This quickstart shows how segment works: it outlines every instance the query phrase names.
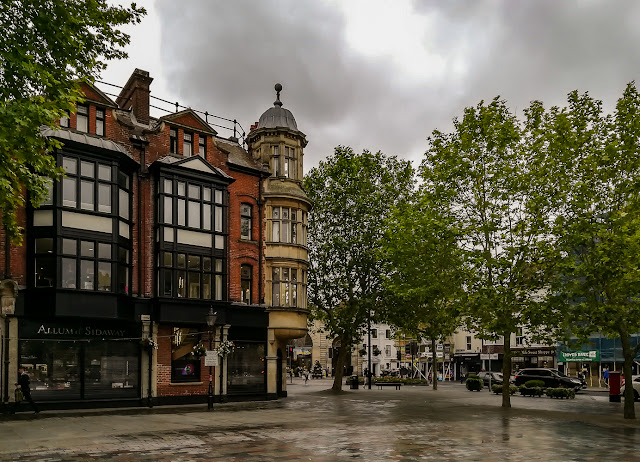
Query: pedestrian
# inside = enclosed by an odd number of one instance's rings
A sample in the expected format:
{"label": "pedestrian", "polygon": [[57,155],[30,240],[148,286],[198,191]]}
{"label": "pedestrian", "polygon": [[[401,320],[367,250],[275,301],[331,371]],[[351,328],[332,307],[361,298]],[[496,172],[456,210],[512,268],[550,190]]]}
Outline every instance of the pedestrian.
{"label": "pedestrian", "polygon": [[[31,394],[30,383],[30,379],[24,368],[25,367],[19,367],[18,372],[19,374],[17,387],[21,392],[24,400],[28,401],[36,414],[40,412],[32,398]],[[20,403],[16,402],[13,412],[14,414],[19,404]]]}
{"label": "pedestrian", "polygon": [[309,371],[305,370],[304,373],[304,381],[305,385],[306,385],[309,379]]}
{"label": "pedestrian", "polygon": [[603,374],[603,377],[606,388],[610,387],[609,386],[609,371],[608,367],[606,367]]}

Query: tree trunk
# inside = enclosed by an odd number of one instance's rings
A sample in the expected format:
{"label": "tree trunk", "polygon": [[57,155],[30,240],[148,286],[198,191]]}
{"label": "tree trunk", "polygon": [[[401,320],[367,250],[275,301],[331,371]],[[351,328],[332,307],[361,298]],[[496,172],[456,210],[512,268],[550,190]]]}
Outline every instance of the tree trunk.
{"label": "tree trunk", "polygon": [[511,347],[510,342],[511,336],[511,332],[504,332],[504,350],[502,368],[503,379],[502,398],[502,407],[511,408],[509,387],[510,383],[509,383],[511,372]]}
{"label": "tree trunk", "polygon": [[436,341],[435,339],[431,339],[432,361],[432,377],[433,381],[432,383],[432,387],[434,391],[437,390],[437,375],[438,367],[437,360],[436,345]]}
{"label": "tree trunk", "polygon": [[332,388],[333,391],[338,392],[342,391],[343,376],[344,366],[346,362],[346,357],[350,350],[350,345],[345,344],[344,338],[340,338],[340,347],[338,351],[338,358],[336,364],[335,370],[334,381]]}
{"label": "tree trunk", "polygon": [[635,355],[635,349],[632,349],[630,345],[630,341],[629,337],[623,329],[620,334],[624,359],[623,374],[625,378],[624,405],[624,419],[635,419],[635,408],[634,389],[632,385],[632,366]]}

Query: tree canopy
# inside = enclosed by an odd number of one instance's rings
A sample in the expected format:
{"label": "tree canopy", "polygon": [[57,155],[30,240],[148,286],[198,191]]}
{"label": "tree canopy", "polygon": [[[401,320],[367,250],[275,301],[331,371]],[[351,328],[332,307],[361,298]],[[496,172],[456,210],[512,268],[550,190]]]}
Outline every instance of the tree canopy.
{"label": "tree canopy", "polygon": [[[625,361],[623,369],[625,377],[631,378],[633,361],[640,348],[640,344],[631,345],[631,335],[640,331],[640,181],[640,96],[633,82],[627,86],[612,115],[603,114],[601,101],[594,99],[587,93],[579,94],[576,90],[569,94],[567,107],[549,109],[540,120],[540,127],[544,135],[541,160],[554,183],[548,185],[548,197],[556,199],[551,219],[556,253],[554,270],[556,276],[549,292],[551,302],[559,302],[565,313],[565,327],[582,341],[586,341],[591,333],[599,332],[608,338],[620,338]],[[632,387],[626,387],[624,418],[635,418]]]}
{"label": "tree canopy", "polygon": [[[466,107],[462,120],[454,119],[454,130],[447,134],[435,130],[429,140],[430,146],[419,169],[425,188],[440,203],[448,204],[444,210],[459,229],[459,246],[468,269],[465,285],[464,315],[470,328],[486,339],[504,337],[504,356],[502,370],[505,377],[509,377],[511,372],[510,337],[520,327],[527,327],[526,332],[535,332],[543,326],[555,325],[547,319],[548,312],[536,295],[541,289],[543,280],[538,262],[543,260],[548,247],[547,237],[544,231],[546,210],[540,200],[536,172],[529,168],[533,151],[528,147],[529,140],[521,124],[502,100],[496,98],[487,104],[481,102],[475,107]],[[510,396],[506,387],[503,394],[503,406],[510,407]]]}
{"label": "tree canopy", "polygon": [[359,339],[370,315],[375,317],[383,289],[383,268],[379,258],[384,232],[384,220],[394,205],[408,196],[413,186],[413,170],[409,162],[386,156],[379,152],[374,154],[367,151],[358,154],[348,147],[337,147],[332,155],[309,172],[304,181],[305,190],[314,204],[308,220],[310,263],[308,278],[308,288],[313,317],[322,320],[330,336],[339,340],[340,348],[333,390],[341,390],[342,368],[354,342]]}
{"label": "tree canopy", "polygon": [[41,126],[55,127],[56,121],[68,110],[74,110],[74,103],[81,99],[80,82],[94,82],[106,66],[105,61],[127,57],[123,47],[129,43],[129,36],[117,27],[139,22],[146,11],[133,4],[128,8],[108,5],[107,0],[8,0],[0,11],[2,30],[0,37],[0,206],[4,226],[13,243],[21,243],[21,229],[16,218],[16,210],[25,204],[27,197],[36,208],[48,194],[48,185],[64,172],[56,166],[55,159],[47,154],[60,143],[41,136]]}
{"label": "tree canopy", "polygon": [[[460,324],[459,307],[464,281],[464,265],[458,242],[457,228],[450,215],[441,212],[447,208],[423,189],[412,196],[410,201],[398,204],[385,223],[385,237],[380,258],[386,266],[384,273],[386,289],[383,318],[414,338],[431,340],[433,371],[437,370],[437,357],[435,344],[453,334]],[[437,390],[437,380],[433,379],[433,388]]]}

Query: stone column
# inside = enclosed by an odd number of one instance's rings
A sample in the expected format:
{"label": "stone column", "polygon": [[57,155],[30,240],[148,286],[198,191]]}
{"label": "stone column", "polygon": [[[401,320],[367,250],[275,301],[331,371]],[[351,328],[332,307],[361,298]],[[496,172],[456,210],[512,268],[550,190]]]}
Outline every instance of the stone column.
{"label": "stone column", "polygon": [[275,329],[269,327],[268,332],[268,336],[266,360],[267,382],[267,399],[278,399],[277,392],[277,351],[279,343],[275,335]]}

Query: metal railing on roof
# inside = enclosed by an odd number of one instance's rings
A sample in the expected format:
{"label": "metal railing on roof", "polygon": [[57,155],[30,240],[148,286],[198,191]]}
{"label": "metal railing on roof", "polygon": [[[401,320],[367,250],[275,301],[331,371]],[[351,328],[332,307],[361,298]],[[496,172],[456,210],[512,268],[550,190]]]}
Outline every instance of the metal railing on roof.
{"label": "metal railing on roof", "polygon": [[[179,104],[179,102],[173,102],[157,97],[150,95],[150,99],[156,100],[170,105],[175,106],[175,111],[162,107],[150,104],[150,107],[167,113],[171,113],[178,112],[182,109],[189,109],[198,114],[202,115],[205,121],[209,126],[227,130],[233,133],[233,137],[237,139],[239,133],[242,140],[242,144],[246,144],[246,132],[236,119],[232,119],[217,115],[211,114],[207,111],[203,111]],[[213,123],[209,121],[210,117],[228,122],[233,124],[232,126]],[[96,80],[96,83],[121,89],[124,87],[104,81]],[[104,92],[106,95],[116,98],[120,95],[114,93]]]}

